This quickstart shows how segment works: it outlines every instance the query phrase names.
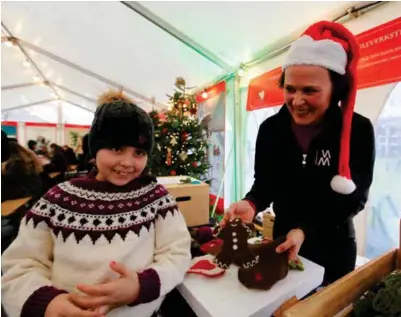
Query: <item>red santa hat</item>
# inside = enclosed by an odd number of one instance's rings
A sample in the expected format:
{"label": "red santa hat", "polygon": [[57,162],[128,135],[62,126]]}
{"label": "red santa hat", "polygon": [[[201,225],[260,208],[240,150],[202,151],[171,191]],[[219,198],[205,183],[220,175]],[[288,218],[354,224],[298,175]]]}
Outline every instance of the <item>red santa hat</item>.
{"label": "red santa hat", "polygon": [[337,73],[348,77],[350,85],[349,93],[341,99],[342,117],[342,126],[338,174],[332,179],[331,184],[332,189],[337,192],[343,194],[350,194],[356,189],[356,185],[352,180],[349,165],[350,147],[351,127],[357,89],[356,71],[359,58],[359,46],[355,37],[352,33],[341,24],[327,21],[321,21],[310,26],[299,39],[293,43],[283,64],[283,70],[294,65],[309,65],[320,66],[333,71]]}

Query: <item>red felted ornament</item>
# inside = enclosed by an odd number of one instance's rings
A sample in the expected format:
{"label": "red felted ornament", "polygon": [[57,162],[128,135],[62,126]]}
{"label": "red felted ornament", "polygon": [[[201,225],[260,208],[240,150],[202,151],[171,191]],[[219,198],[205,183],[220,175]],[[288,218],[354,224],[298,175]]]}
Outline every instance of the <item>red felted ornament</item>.
{"label": "red felted ornament", "polygon": [[175,170],[171,170],[169,174],[171,175],[169,176],[175,176],[176,175],[176,171]]}
{"label": "red felted ornament", "polygon": [[223,243],[224,242],[220,239],[215,239],[201,245],[200,248],[202,252],[206,254],[210,254],[215,256],[220,253]]}
{"label": "red felted ornament", "polygon": [[198,162],[193,162],[192,165],[192,167],[196,167],[194,168],[198,167]]}
{"label": "red felted ornament", "polygon": [[201,259],[191,266],[187,273],[192,274],[198,274],[213,278],[214,277],[218,277],[224,275],[225,271],[225,270],[220,268],[209,260],[210,259],[202,259],[201,257]]}
{"label": "red felted ornament", "polygon": [[214,238],[212,228],[208,227],[201,227],[200,229],[199,227],[196,233],[196,240],[201,244],[208,242]]}
{"label": "red felted ornament", "polygon": [[188,132],[182,132],[181,135],[182,140],[185,141],[188,139],[188,134],[189,136]]}
{"label": "red felted ornament", "polygon": [[164,133],[162,134],[167,134],[168,132],[168,128],[163,128],[162,132]]}

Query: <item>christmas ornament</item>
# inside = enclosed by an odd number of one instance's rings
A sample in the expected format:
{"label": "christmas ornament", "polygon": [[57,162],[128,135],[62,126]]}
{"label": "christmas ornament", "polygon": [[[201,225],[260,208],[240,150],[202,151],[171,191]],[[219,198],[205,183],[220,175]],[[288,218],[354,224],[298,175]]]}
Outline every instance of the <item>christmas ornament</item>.
{"label": "christmas ornament", "polygon": [[171,175],[169,176],[175,176],[176,175],[176,171],[175,170],[171,170],[169,174]]}
{"label": "christmas ornament", "polygon": [[198,162],[193,162],[192,165],[192,167],[196,168],[197,166],[198,168]]}
{"label": "christmas ornament", "polygon": [[164,133],[162,134],[167,134],[168,132],[168,128],[163,128],[162,132]]}
{"label": "christmas ornament", "polygon": [[183,150],[179,156],[182,161],[186,161],[188,157],[188,154],[185,152]]}
{"label": "christmas ornament", "polygon": [[166,164],[167,166],[171,166],[172,164],[172,150],[171,148],[167,148],[167,153]]}
{"label": "christmas ornament", "polygon": [[282,237],[271,242],[262,241],[262,243],[253,245],[251,249],[253,254],[255,254],[258,258],[258,262],[254,265],[250,267],[240,267],[238,271],[238,280],[245,286],[252,289],[257,289],[268,290],[276,283],[287,276],[289,270],[288,259],[288,251],[281,253],[277,253],[276,250],[277,246],[286,241],[286,237]]}
{"label": "christmas ornament", "polygon": [[218,146],[216,145],[214,145],[213,152],[214,156],[219,156],[220,154],[220,150]]}
{"label": "christmas ornament", "polygon": [[186,141],[188,138],[188,134],[189,136],[188,132],[183,132],[182,131],[181,136],[182,141]]}
{"label": "christmas ornament", "polygon": [[176,137],[173,136],[171,139],[170,144],[174,146],[178,144],[177,139],[176,141]]}
{"label": "christmas ornament", "polygon": [[244,224],[240,218],[229,219],[227,224],[223,227],[218,226],[216,236],[224,241],[223,246],[221,251],[214,260],[214,263],[221,268],[228,269],[230,265],[234,262],[241,267],[250,268],[258,263],[258,257],[251,253],[248,247],[248,238],[252,238],[254,231],[253,224]]}
{"label": "christmas ornament", "polygon": [[186,83],[184,78],[182,77],[178,77],[177,76],[176,81],[175,83],[176,87],[181,88],[185,88]]}
{"label": "christmas ornament", "polygon": [[203,275],[207,277],[218,277],[224,275],[225,271],[225,270],[220,268],[213,263],[211,261],[207,256],[203,257],[199,257],[193,260],[194,264],[190,267],[187,273],[192,274],[198,274]]}

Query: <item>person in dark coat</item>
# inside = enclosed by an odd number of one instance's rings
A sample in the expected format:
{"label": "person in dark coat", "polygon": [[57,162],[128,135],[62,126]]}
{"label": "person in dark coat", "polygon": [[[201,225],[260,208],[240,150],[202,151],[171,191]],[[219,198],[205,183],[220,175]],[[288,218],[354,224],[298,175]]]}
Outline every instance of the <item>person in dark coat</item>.
{"label": "person in dark coat", "polygon": [[42,193],[42,181],[40,175],[40,173],[44,170],[37,156],[31,151],[23,147],[15,141],[10,141],[8,145],[10,153],[9,159],[2,164],[1,191],[1,197],[3,201],[27,197],[39,197]]}
{"label": "person in dark coat", "polygon": [[65,173],[68,169],[68,161],[64,154],[64,153],[61,147],[54,143],[50,145],[50,149],[51,159],[50,163],[44,166],[44,168],[47,173],[51,173],[56,172]]}
{"label": "person in dark coat", "polygon": [[82,141],[82,154],[80,155],[77,170],[80,172],[88,172],[88,173],[95,169],[95,164],[94,166],[93,160],[90,154],[89,147],[89,135],[87,134],[83,136]]}
{"label": "person in dark coat", "polygon": [[299,254],[325,268],[324,285],[330,284],[355,269],[357,250],[353,217],[365,207],[373,177],[375,154],[374,130],[371,122],[365,117],[353,111],[357,87],[356,82],[356,67],[359,55],[359,47],[355,38],[346,28],[339,24],[325,21],[316,23],[307,29],[303,36],[292,44],[284,63],[280,85],[284,90],[285,103],[279,112],[265,120],[259,128],[256,144],[254,184],[243,200],[232,204],[227,211],[223,224],[231,217],[238,216],[247,221],[252,221],[256,213],[264,210],[273,204],[273,210],[276,216],[273,237],[286,236],[286,241],[275,249],[279,253],[288,250],[290,261]]}

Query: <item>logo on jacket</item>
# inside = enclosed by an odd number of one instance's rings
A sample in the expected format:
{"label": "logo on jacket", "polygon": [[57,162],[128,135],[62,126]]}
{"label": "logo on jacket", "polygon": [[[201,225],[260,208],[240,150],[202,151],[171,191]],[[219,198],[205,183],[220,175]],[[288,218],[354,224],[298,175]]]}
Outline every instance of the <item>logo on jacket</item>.
{"label": "logo on jacket", "polygon": [[318,150],[316,153],[315,164],[319,166],[330,166],[331,156],[331,154],[329,150]]}

